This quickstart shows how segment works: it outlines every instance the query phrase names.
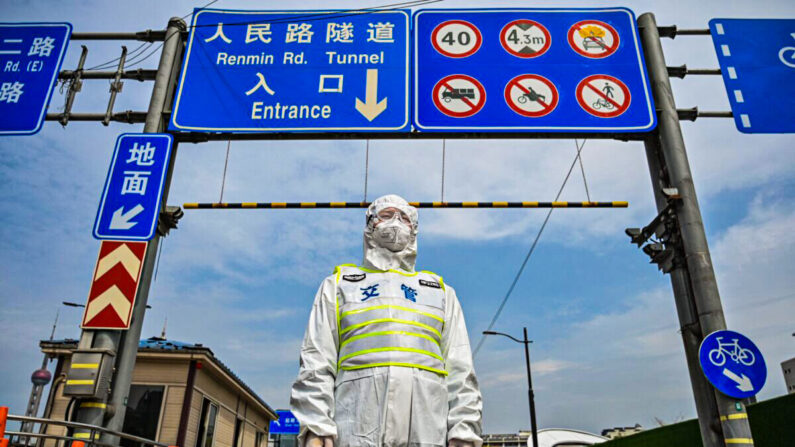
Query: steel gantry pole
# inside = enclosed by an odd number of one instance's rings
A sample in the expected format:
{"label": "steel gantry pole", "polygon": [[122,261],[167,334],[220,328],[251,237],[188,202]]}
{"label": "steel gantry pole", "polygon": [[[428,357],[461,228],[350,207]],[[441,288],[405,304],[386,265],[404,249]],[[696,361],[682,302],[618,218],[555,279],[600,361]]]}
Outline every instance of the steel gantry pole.
{"label": "steel gantry pole", "polygon": [[[139,344],[150,285],[161,235],[158,233],[148,244],[129,329],[125,332],[100,330],[94,331],[85,330],[81,336],[80,348],[104,349],[115,353],[115,370],[110,383],[110,393],[102,399],[80,400],[74,421],[102,426],[118,433],[122,430],[131,381]],[[165,131],[167,123],[166,117],[174,92],[184,46],[183,34],[186,30],[186,23],[181,18],[171,18],[167,27],[144,128],[144,133],[156,133]],[[176,141],[174,143],[163,190],[161,210],[165,210],[165,206],[176,156]],[[118,437],[104,434],[100,442],[113,445],[118,443]],[[91,432],[78,429],[74,436],[84,438]]]}
{"label": "steel gantry pole", "polygon": [[[162,237],[159,231],[148,245],[142,268],[141,277],[132,316],[130,328],[122,334],[121,349],[118,355],[117,370],[110,401],[116,410],[105,425],[109,430],[122,431],[128,395],[139,344],[149,291],[156,262],[158,247]],[[167,111],[171,106],[181,62],[184,45],[183,34],[187,29],[184,20],[175,16],[169,20],[146,119],[143,133],[155,133],[164,132],[167,127]],[[177,142],[174,140],[161,200],[161,210],[165,212],[167,199],[177,154]],[[102,441],[111,444],[118,442],[116,437],[104,434]]]}
{"label": "steel gantry pole", "polygon": [[698,362],[698,348],[705,335],[727,328],[725,321],[711,258],[671,87],[659,34],[654,15],[646,12],[637,19],[658,116],[657,131],[645,141],[658,209],[665,206],[662,188],[676,188],[678,198],[674,208],[683,251],[683,265],[675,265],[671,278],[675,296],[697,409],[704,447],[714,447],[754,445],[745,408],[741,401],[722,394],[706,383]]}

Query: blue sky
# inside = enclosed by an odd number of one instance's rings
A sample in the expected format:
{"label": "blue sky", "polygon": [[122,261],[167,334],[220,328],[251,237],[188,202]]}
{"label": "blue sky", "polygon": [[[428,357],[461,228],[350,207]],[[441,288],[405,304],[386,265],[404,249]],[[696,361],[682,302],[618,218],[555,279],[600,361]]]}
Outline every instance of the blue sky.
{"label": "blue sky", "polygon": [[[594,200],[629,200],[631,207],[623,210],[555,210],[537,249],[495,329],[518,335],[526,325],[531,337],[539,426],[594,430],[621,425],[653,426],[655,417],[667,422],[696,416],[669,282],[626,238],[622,229],[647,223],[655,214],[643,144],[595,140],[586,142],[582,153],[589,189]],[[206,344],[274,407],[286,407],[298,366],[298,349],[315,290],[336,264],[360,261],[363,211],[188,210],[177,229],[164,242],[156,283],[152,286],[143,336],[158,335],[167,316],[169,338]],[[29,374],[41,364],[36,341],[47,337],[57,308],[62,307],[56,337],[79,337],[80,311],[60,306],[61,300],[85,301],[99,245],[90,232],[116,135],[141,130],[141,125],[72,123],[65,129],[48,122],[37,136],[0,138],[0,362],[0,402],[22,414],[29,390]],[[730,120],[702,120],[682,123],[729,327],[756,340],[768,362],[768,383],[758,397],[765,399],[786,393],[779,363],[794,356],[795,242],[790,234],[795,224],[795,160],[792,135],[742,135]],[[543,210],[421,210],[418,267],[439,273],[459,291],[473,346],[489,322],[542,222]],[[363,195],[365,142],[359,141],[232,142],[224,196],[225,201],[359,201]],[[577,150],[572,140],[448,140],[444,193],[447,200],[552,200]],[[184,1],[97,2],[11,2],[4,3],[3,21],[70,21],[76,32],[162,29],[170,16],[187,14],[200,3]],[[371,142],[368,198],[394,192],[412,200],[439,200],[441,176],[441,141],[375,141]],[[484,397],[485,432],[512,432],[529,427],[525,394],[525,378],[521,347],[502,339],[488,339],[475,362]],[[623,2],[637,14],[653,10],[660,25],[676,23],[683,28],[703,28],[711,17],[795,17],[795,3],[766,1],[642,2]],[[180,145],[169,203],[213,201],[219,198],[226,142]],[[704,76],[672,81],[678,106],[708,110],[729,110],[721,79]],[[710,38],[684,36],[663,42],[668,64],[704,68],[718,67]],[[75,112],[105,111],[107,81],[87,81],[75,104]],[[145,110],[152,84],[126,81],[115,110]],[[88,67],[118,56],[120,43],[89,43]],[[213,7],[239,9],[279,9],[281,2],[220,0]],[[574,172],[561,199],[585,200],[582,175]],[[521,6],[527,2],[445,1],[433,7]],[[362,1],[302,1],[301,8],[355,8]],[[64,68],[75,67],[81,42],[71,43]],[[616,6],[608,3],[570,1],[565,6]],[[63,97],[56,92],[50,110],[63,106]],[[559,2],[536,2],[533,6],[560,6]],[[154,68],[156,54],[142,66]]]}

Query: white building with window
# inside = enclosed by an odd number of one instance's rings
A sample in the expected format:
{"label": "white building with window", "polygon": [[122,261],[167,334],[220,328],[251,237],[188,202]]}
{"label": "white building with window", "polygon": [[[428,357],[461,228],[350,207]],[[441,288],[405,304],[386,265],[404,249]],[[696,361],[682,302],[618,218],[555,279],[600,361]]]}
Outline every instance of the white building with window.
{"label": "white building with window", "polygon": [[781,366],[784,378],[787,391],[788,394],[792,394],[795,393],[795,357],[781,363]]}

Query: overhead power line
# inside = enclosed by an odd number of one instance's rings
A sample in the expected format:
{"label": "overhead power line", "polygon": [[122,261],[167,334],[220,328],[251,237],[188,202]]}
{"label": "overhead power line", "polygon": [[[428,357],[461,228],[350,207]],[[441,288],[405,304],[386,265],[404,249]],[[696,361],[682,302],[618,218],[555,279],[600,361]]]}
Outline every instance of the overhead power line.
{"label": "overhead power line", "polygon": [[[513,280],[510,286],[488,326],[487,331],[492,330],[496,322],[513,292],[528,262],[535,250],[539,240],[555,208],[550,208],[531,246]],[[574,143],[577,147],[577,153],[569,168],[555,199],[557,201],[562,193],[580,157],[581,152],[586,140],[583,140],[582,144]],[[473,353],[473,358],[477,355],[485,340],[485,335],[482,335]]]}

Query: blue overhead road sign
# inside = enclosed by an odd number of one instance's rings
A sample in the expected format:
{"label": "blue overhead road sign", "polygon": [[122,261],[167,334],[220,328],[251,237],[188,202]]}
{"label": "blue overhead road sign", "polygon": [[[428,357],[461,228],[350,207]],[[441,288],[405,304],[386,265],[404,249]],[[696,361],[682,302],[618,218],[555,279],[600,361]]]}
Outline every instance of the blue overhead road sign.
{"label": "blue overhead road sign", "polygon": [[656,124],[656,117],[633,12],[624,8],[602,9],[440,9],[418,10],[414,16],[414,126],[420,131],[550,132],[637,133],[652,131]]}
{"label": "blue overhead road sign", "polygon": [[99,206],[93,232],[94,238],[135,241],[149,241],[155,233],[173,140],[170,134],[135,134],[127,133],[118,137]]}
{"label": "blue overhead road sign", "polygon": [[169,126],[171,131],[216,132],[332,132],[365,131],[372,132],[409,130],[409,11],[243,11],[196,9]]}
{"label": "blue overhead road sign", "polygon": [[795,109],[792,102],[795,97],[795,19],[725,19],[718,18],[710,20],[709,25],[736,126],[743,133],[795,133]]}
{"label": "blue overhead road sign", "polygon": [[727,330],[713,332],[703,340],[699,350],[699,358],[702,369],[708,380],[721,392],[729,396],[742,399],[756,395],[765,384],[767,371],[765,362],[761,352],[751,340],[739,333]]}
{"label": "blue overhead road sign", "polygon": [[300,425],[297,419],[290,410],[275,410],[279,417],[277,421],[270,421],[269,432],[271,434],[298,434],[300,431]]}
{"label": "blue overhead road sign", "polygon": [[0,135],[28,135],[37,133],[41,128],[67,46],[72,29],[70,23],[0,23],[0,118]]}

